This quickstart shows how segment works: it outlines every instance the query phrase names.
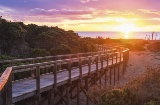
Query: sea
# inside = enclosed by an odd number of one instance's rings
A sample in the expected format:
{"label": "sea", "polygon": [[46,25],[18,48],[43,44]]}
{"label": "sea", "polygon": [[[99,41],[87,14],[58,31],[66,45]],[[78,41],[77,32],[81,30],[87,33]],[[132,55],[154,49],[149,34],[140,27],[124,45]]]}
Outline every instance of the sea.
{"label": "sea", "polygon": [[[95,38],[100,37],[104,38],[119,39],[126,39],[127,37],[126,38],[126,33],[120,32],[85,32],[79,31],[81,32],[75,32],[78,33],[79,36],[84,37],[88,37]],[[160,32],[130,32],[132,33],[128,33],[128,35],[127,35],[129,39],[144,39],[149,40],[147,39],[152,39],[152,35],[153,33],[153,37],[154,41],[156,38],[156,40],[160,40]]]}

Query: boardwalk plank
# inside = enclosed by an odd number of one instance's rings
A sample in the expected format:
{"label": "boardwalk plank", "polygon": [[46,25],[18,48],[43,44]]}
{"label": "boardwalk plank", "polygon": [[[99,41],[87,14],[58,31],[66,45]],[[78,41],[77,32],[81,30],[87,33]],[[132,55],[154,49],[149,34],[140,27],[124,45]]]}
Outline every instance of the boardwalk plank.
{"label": "boardwalk plank", "polygon": [[[17,82],[13,83],[12,92],[12,102],[14,103],[18,101],[22,100],[26,98],[28,98],[34,95],[35,95],[36,87],[36,79],[32,79],[24,81],[21,82]],[[51,88],[52,88],[54,80],[53,78],[53,74],[47,74],[45,75],[41,75],[40,78],[40,84],[41,92],[45,91],[44,88],[50,89]],[[63,82],[66,83],[67,83],[67,82],[69,78],[69,73],[68,71],[65,71],[57,73],[57,85],[61,83],[62,86]],[[79,72],[79,68],[74,68],[76,69],[72,69],[71,74],[72,82],[74,79],[75,78],[79,78],[80,73]],[[88,66],[83,66],[82,69],[82,74],[84,75],[88,74],[89,68]],[[91,67],[91,73],[96,71],[96,64],[92,64]],[[107,65],[107,61],[104,61],[103,66],[104,67],[108,66]],[[100,71],[101,67],[101,65],[99,62],[98,64],[98,68]],[[110,67],[112,65],[112,61],[110,59],[109,64]],[[116,61],[115,58],[113,62],[115,65]],[[119,59],[118,62],[120,62]]]}

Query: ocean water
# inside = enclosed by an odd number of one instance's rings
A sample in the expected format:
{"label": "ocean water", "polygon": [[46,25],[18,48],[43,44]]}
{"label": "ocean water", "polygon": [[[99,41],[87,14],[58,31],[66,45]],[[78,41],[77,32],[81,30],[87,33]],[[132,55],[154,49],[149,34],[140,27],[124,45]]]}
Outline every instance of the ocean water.
{"label": "ocean water", "polygon": [[[88,37],[95,38],[99,36],[99,37],[106,38],[119,39],[120,38],[124,39],[122,38],[126,38],[126,34],[121,32],[75,32],[78,33],[79,36],[84,37]],[[153,32],[133,32],[128,34],[129,39],[150,39],[148,38],[152,39],[152,33]],[[153,35],[154,35],[153,39],[156,40],[154,39],[159,40],[160,40],[160,32],[155,32]]]}

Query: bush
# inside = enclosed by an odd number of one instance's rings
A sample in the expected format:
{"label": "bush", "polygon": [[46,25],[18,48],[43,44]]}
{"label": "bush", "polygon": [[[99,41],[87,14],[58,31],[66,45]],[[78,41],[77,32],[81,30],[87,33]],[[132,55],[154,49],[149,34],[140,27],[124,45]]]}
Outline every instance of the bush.
{"label": "bush", "polygon": [[8,60],[15,59],[15,57],[13,57],[5,55],[0,55],[0,61],[3,60]]}
{"label": "bush", "polygon": [[144,51],[145,49],[144,50],[144,45],[142,44],[143,45],[139,44],[135,44],[135,45],[128,43],[127,44],[126,42],[125,47],[128,48],[133,51]]}
{"label": "bush", "polygon": [[70,48],[66,45],[62,44],[56,47],[57,48],[52,48],[50,51],[51,55],[57,55],[60,54],[58,55],[62,54],[66,54],[71,53]]}
{"label": "bush", "polygon": [[[13,57],[5,55],[0,55],[0,61],[7,60],[15,59],[15,57]],[[8,64],[1,64],[0,62],[0,73],[1,73],[10,65]]]}
{"label": "bush", "polygon": [[134,44],[133,50],[136,51],[144,51],[145,50],[143,45],[136,44],[135,46]]}
{"label": "bush", "polygon": [[[155,69],[151,68],[147,68],[147,71],[142,75],[134,79],[126,84],[126,86],[119,88],[114,88],[104,89],[100,90],[99,88],[90,89],[89,93],[88,93],[93,100],[97,99],[96,100],[97,104],[102,105],[160,105],[160,72],[160,68]],[[98,97],[100,98],[97,98]]]}
{"label": "bush", "polygon": [[160,42],[156,42],[156,43],[149,44],[148,49],[151,51],[157,52],[160,51]]}
{"label": "bush", "polygon": [[31,55],[33,57],[38,57],[45,56],[49,56],[51,54],[45,49],[34,48],[33,50],[32,48]]}

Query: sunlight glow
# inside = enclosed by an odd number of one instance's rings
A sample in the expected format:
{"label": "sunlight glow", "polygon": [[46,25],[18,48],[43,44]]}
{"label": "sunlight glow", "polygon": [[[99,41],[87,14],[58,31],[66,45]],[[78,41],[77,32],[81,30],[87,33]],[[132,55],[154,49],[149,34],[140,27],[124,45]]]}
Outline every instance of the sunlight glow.
{"label": "sunlight glow", "polygon": [[131,23],[125,23],[127,24],[123,24],[119,26],[118,25],[118,29],[119,31],[124,33],[125,35],[126,40],[127,39],[131,38],[129,36],[130,33],[135,31],[136,29],[136,28],[135,24]]}

